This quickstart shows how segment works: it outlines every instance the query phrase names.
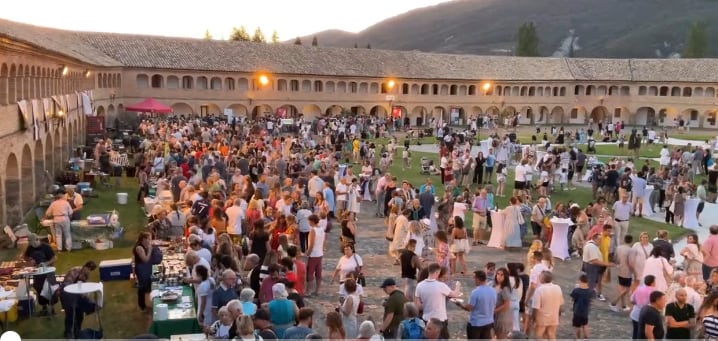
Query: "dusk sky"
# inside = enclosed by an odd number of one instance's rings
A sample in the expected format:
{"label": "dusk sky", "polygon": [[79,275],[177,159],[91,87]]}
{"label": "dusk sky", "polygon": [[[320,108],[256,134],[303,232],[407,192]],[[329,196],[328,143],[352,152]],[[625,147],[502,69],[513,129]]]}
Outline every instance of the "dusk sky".
{"label": "dusk sky", "polygon": [[158,35],[202,38],[207,28],[216,39],[227,38],[233,26],[244,25],[251,35],[257,26],[261,27],[268,40],[276,29],[281,40],[287,40],[329,29],[339,29],[351,32],[358,32],[382,20],[414,9],[438,4],[448,0],[365,0],[361,1],[309,0],[302,1],[278,0],[247,1],[241,0],[207,0],[201,1],[179,0],[129,0],[118,2],[79,0],[54,1],[50,0],[23,0],[4,3],[0,18],[42,26],[74,30]]}

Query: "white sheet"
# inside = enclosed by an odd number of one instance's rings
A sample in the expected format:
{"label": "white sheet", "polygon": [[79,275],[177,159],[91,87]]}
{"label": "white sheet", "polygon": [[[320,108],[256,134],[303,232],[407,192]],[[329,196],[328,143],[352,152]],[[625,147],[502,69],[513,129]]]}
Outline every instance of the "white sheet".
{"label": "white sheet", "polygon": [[568,228],[573,222],[569,219],[552,218],[551,221],[553,228],[551,243],[550,247],[553,257],[558,258],[564,260],[570,257],[568,245]]}

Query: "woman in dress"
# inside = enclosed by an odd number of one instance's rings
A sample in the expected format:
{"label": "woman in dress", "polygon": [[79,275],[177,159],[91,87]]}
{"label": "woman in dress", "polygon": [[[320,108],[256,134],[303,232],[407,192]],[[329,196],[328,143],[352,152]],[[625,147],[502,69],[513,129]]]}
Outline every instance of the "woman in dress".
{"label": "woman in dress", "polygon": [[684,268],[688,276],[695,276],[695,278],[702,278],[703,253],[700,250],[700,245],[698,236],[694,233],[692,233],[687,236],[687,242],[686,246],[682,249],[680,253],[685,259],[684,264]]}
{"label": "woman in dress", "polygon": [[[360,212],[360,201],[362,200],[361,195],[360,189],[356,178],[352,178],[352,182],[348,189],[347,200],[347,211],[352,212],[352,219],[355,219]],[[371,202],[371,197],[372,196],[368,195],[368,199],[364,199]]]}
{"label": "woman in dress", "polygon": [[454,206],[453,203],[453,198],[451,193],[447,191],[444,196],[444,198],[437,207],[436,218],[437,225],[438,229],[446,231],[448,229],[449,221],[450,216]]}
{"label": "woman in dress", "polygon": [[443,230],[440,230],[435,233],[436,248],[434,249],[436,262],[441,266],[449,269],[450,265],[450,260],[452,256],[449,245],[447,233]]}
{"label": "woman in dress", "polygon": [[[457,258],[451,261],[451,272],[456,273],[457,262],[461,267],[461,273],[462,275],[466,273],[467,269],[465,257],[468,253],[470,249],[466,230],[464,227],[464,220],[460,217],[454,217],[454,227],[451,232],[451,237],[452,241],[450,250],[455,256]],[[414,221],[409,224],[418,227],[418,223]],[[421,238],[410,237],[418,242]]]}
{"label": "woman in dress", "polygon": [[424,237],[422,231],[421,224],[417,221],[410,221],[408,227],[409,232],[407,233],[403,243],[404,249],[405,249],[411,239],[414,239],[416,242],[416,244],[414,252],[420,257],[422,256],[425,245]]}
{"label": "woman in dress", "polygon": [[674,224],[681,226],[683,225],[685,214],[685,204],[686,200],[685,191],[685,187],[679,186],[673,198],[673,205],[674,209],[673,210]]}
{"label": "woman in dress", "polygon": [[[511,308],[513,331],[517,331],[520,330],[520,318],[522,301],[524,294],[524,284],[520,274],[523,269],[523,264],[519,263],[507,263],[507,269],[509,273],[509,278],[511,286]],[[526,287],[529,286],[527,282]]]}
{"label": "woman in dress", "polygon": [[147,304],[151,290],[152,270],[152,262],[151,262],[153,251],[151,235],[147,232],[141,232],[135,244],[135,248],[133,251],[135,268],[134,266],[136,282],[137,280],[137,300],[138,306],[142,312],[148,311],[151,313],[152,309],[147,310]]}
{"label": "woman in dress", "polygon": [[634,275],[633,273],[634,280],[632,285],[631,292],[633,292],[643,281],[642,276],[646,261],[650,256],[654,247],[650,241],[649,233],[643,231],[639,236],[639,241],[635,243],[632,247],[635,251],[636,256],[634,260]]}
{"label": "woman in dress", "polygon": [[515,197],[510,197],[510,205],[503,210],[503,227],[504,247],[511,248],[519,248],[522,246],[520,225],[524,223],[524,219],[518,199]]}
{"label": "woman in dress", "polygon": [[509,272],[505,268],[501,268],[496,271],[495,283],[494,287],[497,293],[497,297],[496,306],[494,312],[494,331],[497,340],[506,339],[506,337],[513,329],[513,312],[511,308],[512,300],[512,288],[509,277]]}
{"label": "woman in dress", "polygon": [[360,301],[360,297],[357,291],[357,284],[354,279],[348,279],[344,284],[347,295],[341,304],[340,311],[342,315],[342,322],[346,331],[346,339],[352,339],[356,337],[358,333],[358,319],[357,314]]}
{"label": "woman in dress", "polygon": [[323,192],[319,191],[317,191],[315,199],[314,208],[314,213],[318,215],[325,214],[329,215],[329,204],[324,198]]}
{"label": "woman in dress", "polygon": [[667,276],[672,276],[673,272],[673,268],[669,262],[663,257],[660,248],[654,248],[651,252],[650,257],[646,259],[641,279],[649,275],[653,275],[655,278],[655,290],[665,292],[668,288],[668,284],[666,280]]}

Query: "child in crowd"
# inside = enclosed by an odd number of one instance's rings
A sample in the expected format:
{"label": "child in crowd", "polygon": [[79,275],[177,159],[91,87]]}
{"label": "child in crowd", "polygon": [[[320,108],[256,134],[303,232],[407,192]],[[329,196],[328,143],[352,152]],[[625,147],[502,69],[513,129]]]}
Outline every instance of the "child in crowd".
{"label": "child in crowd", "polygon": [[568,172],[566,168],[562,168],[559,175],[559,179],[560,187],[562,191],[566,191],[568,189],[567,185],[568,181]]}
{"label": "child in crowd", "polygon": [[550,181],[551,180],[548,169],[547,167],[543,167],[543,168],[540,174],[540,179],[539,196],[543,196],[547,197],[549,195],[549,191]]}
{"label": "child in crowd", "polygon": [[593,290],[588,287],[588,279],[587,275],[583,274],[579,277],[579,282],[575,288],[572,291],[570,295],[573,300],[573,317],[572,324],[575,329],[576,337],[577,340],[581,339],[581,334],[583,334],[583,339],[587,341],[589,337],[588,330],[588,319],[590,307],[590,303],[595,294]]}

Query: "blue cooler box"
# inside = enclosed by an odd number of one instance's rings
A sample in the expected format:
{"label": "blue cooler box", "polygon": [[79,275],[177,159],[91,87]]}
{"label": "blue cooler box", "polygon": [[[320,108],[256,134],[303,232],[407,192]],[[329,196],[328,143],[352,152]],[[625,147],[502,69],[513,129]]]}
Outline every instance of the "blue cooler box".
{"label": "blue cooler box", "polygon": [[129,280],[132,272],[132,258],[125,258],[127,259],[108,260],[102,261],[99,265],[100,273],[100,277],[101,281],[125,280]]}

